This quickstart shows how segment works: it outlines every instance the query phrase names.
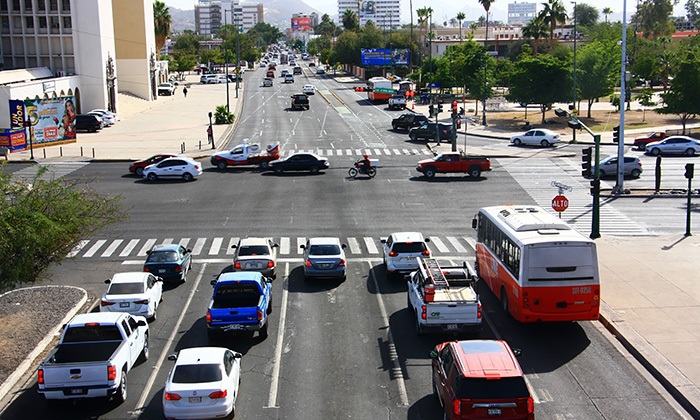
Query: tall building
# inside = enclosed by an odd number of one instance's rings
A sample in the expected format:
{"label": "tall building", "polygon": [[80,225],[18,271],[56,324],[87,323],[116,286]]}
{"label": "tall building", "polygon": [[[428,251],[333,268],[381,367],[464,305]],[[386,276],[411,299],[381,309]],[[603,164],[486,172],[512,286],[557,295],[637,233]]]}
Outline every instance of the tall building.
{"label": "tall building", "polygon": [[397,29],[401,27],[400,16],[400,0],[338,0],[338,22],[342,27],[342,17],[346,10],[350,10],[359,15],[360,25],[363,26],[370,20],[378,27],[382,29]]}
{"label": "tall building", "polygon": [[264,8],[262,3],[257,3],[247,2],[243,3],[236,0],[200,0],[195,6],[195,29],[198,34],[203,35],[214,36],[224,24],[233,24],[242,28],[245,33],[251,29],[259,22],[264,22]]}
{"label": "tall building", "polygon": [[537,3],[516,3],[518,2],[508,4],[508,19],[507,21],[509,25],[518,25],[525,26],[536,16],[537,12]]}

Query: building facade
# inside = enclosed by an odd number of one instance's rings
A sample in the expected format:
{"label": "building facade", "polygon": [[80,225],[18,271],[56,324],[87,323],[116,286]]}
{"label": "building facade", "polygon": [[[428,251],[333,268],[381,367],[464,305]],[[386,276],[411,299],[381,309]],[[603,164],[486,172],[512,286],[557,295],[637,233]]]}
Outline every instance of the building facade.
{"label": "building facade", "polygon": [[342,26],[342,17],[346,10],[350,10],[359,15],[360,25],[364,26],[368,21],[372,21],[376,27],[387,30],[401,28],[400,16],[401,12],[400,7],[400,0],[338,0],[338,24]]}
{"label": "building facade", "polygon": [[298,29],[304,30],[308,28],[312,28],[318,25],[319,21],[318,15],[315,11],[311,13],[296,13],[292,14],[291,23],[291,27],[293,30]]}
{"label": "building facade", "polygon": [[536,16],[537,12],[537,3],[526,3],[528,2],[518,3],[517,2],[508,4],[508,19],[507,21],[508,25],[512,25],[525,26]]}
{"label": "building facade", "polygon": [[240,2],[237,0],[200,0],[195,6],[195,30],[199,35],[214,36],[224,24],[232,24],[243,29],[244,33],[251,29],[259,22],[264,22],[264,8],[262,3],[244,2]]}

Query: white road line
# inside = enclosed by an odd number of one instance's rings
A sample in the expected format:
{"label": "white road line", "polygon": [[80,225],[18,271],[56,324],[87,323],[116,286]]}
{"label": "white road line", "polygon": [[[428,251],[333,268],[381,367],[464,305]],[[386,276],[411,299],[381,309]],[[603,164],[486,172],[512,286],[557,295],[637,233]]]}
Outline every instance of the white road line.
{"label": "white road line", "polygon": [[348,239],[348,243],[350,248],[350,252],[353,254],[359,254],[361,251],[359,244],[356,238],[354,237],[349,237]]}
{"label": "white road line", "polygon": [[407,149],[403,149],[403,153],[406,155],[410,155],[412,153]]}
{"label": "white road line", "polygon": [[[334,154],[333,149],[328,149],[326,153],[327,156],[332,156]],[[319,155],[322,155],[323,153],[319,153]],[[320,152],[320,150],[318,151]]]}
{"label": "white road line", "polygon": [[398,149],[393,149],[394,154],[399,155],[401,155],[402,154],[400,150]]}
{"label": "white road line", "polygon": [[306,238],[304,237],[298,237],[297,240],[297,254],[302,254],[303,252],[303,250],[299,247],[304,244],[305,244],[306,240]]}
{"label": "white road line", "polygon": [[363,154],[362,150],[358,149],[357,151],[356,149],[356,153],[357,155],[361,155]]}
{"label": "white road line", "polygon": [[172,244],[174,240],[174,238],[167,238],[162,241],[162,244]]}
{"label": "white road line", "polygon": [[89,240],[82,240],[67,254],[66,258],[72,258],[76,256],[82,249],[84,247],[89,243]]}
{"label": "white road line", "polygon": [[[404,379],[397,352],[393,341],[393,337],[387,314],[381,295],[378,283],[374,275],[372,275],[373,284],[375,289],[380,311],[382,317],[383,323],[382,327],[387,329],[387,337],[389,354],[393,366],[391,367],[392,376],[396,381],[398,388],[400,400],[400,404],[403,406],[408,406],[409,404]],[[371,274],[372,267],[371,263],[368,263],[368,268]]]}
{"label": "white road line", "polygon": [[125,257],[129,255],[138,244],[140,240],[138,239],[132,239],[126,246],[119,255],[121,257]]}
{"label": "white road line", "polygon": [[157,240],[158,239],[153,238],[149,239],[148,239],[137,254],[137,256],[142,256],[142,257],[147,255],[146,253],[154,246]]}
{"label": "white road line", "polygon": [[239,239],[238,237],[232,237],[229,241],[228,248],[227,246],[226,253],[228,255],[232,255],[235,253],[235,249],[233,248],[232,247],[238,243]]}
{"label": "white road line", "polygon": [[219,237],[217,237],[213,239],[209,252],[209,255],[216,255],[219,253],[223,240],[223,238]]}
{"label": "white road line", "polygon": [[341,149],[336,149],[336,155],[341,156],[343,155],[343,150]]}
{"label": "white road line", "polygon": [[346,155],[352,155],[353,153],[354,152],[350,149],[346,149]]}
{"label": "white road line", "polygon": [[179,245],[183,246],[183,247],[187,248],[190,241],[190,238],[183,238],[179,241]]}
{"label": "white road line", "polygon": [[387,155],[391,155],[392,153],[390,149],[383,149],[385,154]]}
{"label": "white road line", "polygon": [[382,153],[381,149],[374,149],[375,155],[379,156],[379,155],[383,154]]}
{"label": "white road line", "polygon": [[456,250],[457,252],[466,254],[467,253],[468,253],[467,249],[459,242],[458,238],[449,236],[448,235],[447,239],[452,245]]}
{"label": "white road line", "polygon": [[463,237],[465,240],[473,250],[476,250],[476,242],[473,238],[464,236],[466,237]]}
{"label": "white road line", "polygon": [[430,237],[431,243],[435,245],[437,248],[439,252],[444,253],[448,252],[449,250],[439,237]]}
{"label": "white road line", "polygon": [[373,238],[369,237],[364,237],[363,239],[367,248],[369,253],[372,254],[378,254],[378,250],[374,242]]}
{"label": "white road line", "polygon": [[[378,256],[376,257],[358,257],[354,258],[348,257],[346,262],[353,263],[370,263],[374,264],[381,263],[384,259]],[[220,264],[231,264],[231,260],[222,258],[197,258],[196,263]],[[452,255],[450,256],[441,256],[437,258],[440,263],[445,266],[452,265],[452,263],[445,263],[445,261],[464,261],[464,255]],[[277,260],[278,264],[286,263],[301,264],[304,260],[300,257],[291,257],[287,258],[278,258]],[[143,265],[143,260],[123,260],[120,265]]]}
{"label": "white road line", "polygon": [[198,238],[196,242],[192,251],[193,256],[194,255],[200,255],[206,241],[206,238]]}
{"label": "white road line", "polygon": [[106,250],[102,253],[101,257],[110,257],[115,251],[118,247],[123,241],[122,239],[117,239],[112,242]]}
{"label": "white road line", "polygon": [[280,244],[279,253],[284,255],[288,255],[290,252],[290,238],[288,237],[282,237],[280,240]]}
{"label": "white road line", "polygon": [[288,284],[289,266],[288,262],[285,266],[285,281],[283,285],[283,292],[280,313],[280,320],[277,337],[272,377],[267,408],[277,408],[277,400],[278,388],[281,365],[281,356],[284,345],[283,344],[286,318],[288,295]]}
{"label": "white road line", "polygon": [[175,341],[175,337],[180,331],[180,326],[187,312],[194,295],[199,288],[202,277],[207,265],[205,262],[201,267],[194,284],[185,303],[184,307],[179,316],[165,345],[162,353],[153,368],[152,372],[142,393],[140,398],[137,403],[135,410],[131,414],[132,419],[137,418],[140,416],[146,407],[145,403],[148,398],[156,378],[163,363]]}

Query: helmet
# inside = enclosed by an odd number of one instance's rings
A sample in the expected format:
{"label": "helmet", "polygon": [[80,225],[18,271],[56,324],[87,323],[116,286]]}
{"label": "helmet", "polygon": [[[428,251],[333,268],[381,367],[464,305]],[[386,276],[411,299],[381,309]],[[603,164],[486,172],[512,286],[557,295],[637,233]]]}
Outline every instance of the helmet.
{"label": "helmet", "polygon": [[367,154],[363,154],[363,156],[365,159],[369,159],[369,156]]}

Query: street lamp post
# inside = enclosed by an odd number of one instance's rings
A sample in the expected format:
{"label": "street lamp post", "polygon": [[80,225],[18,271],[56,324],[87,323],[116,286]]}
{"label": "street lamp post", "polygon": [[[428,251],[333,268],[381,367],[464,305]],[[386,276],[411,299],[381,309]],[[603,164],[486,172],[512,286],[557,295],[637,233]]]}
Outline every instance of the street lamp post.
{"label": "street lamp post", "polygon": [[[230,112],[229,89],[228,64],[228,51],[226,46],[226,42],[228,39],[224,40],[224,53],[225,65],[226,87],[226,108],[228,112]],[[224,26],[226,29],[227,23],[227,18],[226,9],[224,9],[224,22],[225,20]],[[228,28],[225,32],[226,35],[228,35]],[[228,36],[225,37],[228,38]]]}
{"label": "street lamp post", "polygon": [[486,27],[484,47],[485,47],[484,63],[483,67],[484,75],[483,91],[482,114],[482,125],[487,126],[485,107],[486,108],[487,83],[487,66],[488,44],[487,46],[488,38],[488,15],[490,11],[486,10],[486,20],[487,24]]}
{"label": "street lamp post", "polygon": [[237,28],[237,56],[236,64],[235,68],[237,72],[236,75],[236,98],[238,98],[239,87],[239,83],[240,69],[239,70],[240,62],[240,37],[242,32],[242,28]]}
{"label": "street lamp post", "polygon": [[[573,35],[574,39],[573,74],[573,110],[576,116],[578,114],[576,104],[576,57],[577,51],[576,53],[577,35],[577,22],[576,5],[576,1],[572,1],[574,8],[574,28]],[[573,141],[576,142],[576,128],[572,129],[573,135]]]}
{"label": "street lamp post", "polygon": [[626,88],[626,64],[627,60],[626,51],[626,31],[627,27],[626,22],[626,0],[623,0],[623,12],[622,21],[623,25],[622,30],[622,39],[621,44],[622,48],[621,65],[621,81],[620,104],[620,117],[618,149],[617,182],[613,192],[619,194],[623,193],[624,172],[624,134],[625,112]]}

